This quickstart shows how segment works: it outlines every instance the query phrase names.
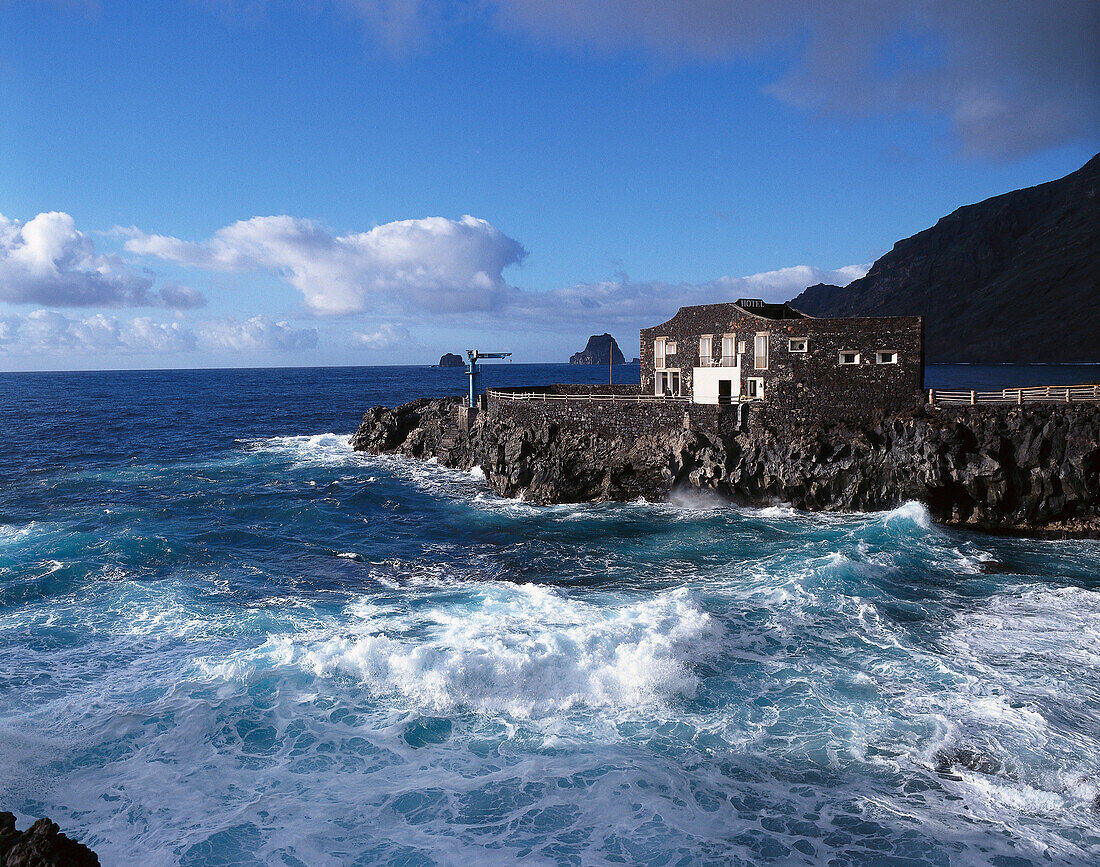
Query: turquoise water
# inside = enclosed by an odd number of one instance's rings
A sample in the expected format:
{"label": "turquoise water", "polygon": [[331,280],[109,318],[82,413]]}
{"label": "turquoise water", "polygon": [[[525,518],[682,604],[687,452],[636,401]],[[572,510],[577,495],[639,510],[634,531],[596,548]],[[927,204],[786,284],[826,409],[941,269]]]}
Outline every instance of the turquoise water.
{"label": "turquoise water", "polygon": [[[540,507],[493,497],[479,476],[403,459],[354,455],[346,440],[365,406],[461,389],[462,371],[373,369],[0,375],[5,456],[0,472],[0,804],[25,820],[47,814],[98,851],[105,864],[425,864],[1088,863],[1100,854],[1100,543],[996,538],[938,528],[918,504],[864,516],[810,515],[784,508],[740,509],[688,493],[669,502]],[[601,369],[510,366],[491,373],[501,383],[601,379]],[[954,762],[964,749],[981,760]]]}

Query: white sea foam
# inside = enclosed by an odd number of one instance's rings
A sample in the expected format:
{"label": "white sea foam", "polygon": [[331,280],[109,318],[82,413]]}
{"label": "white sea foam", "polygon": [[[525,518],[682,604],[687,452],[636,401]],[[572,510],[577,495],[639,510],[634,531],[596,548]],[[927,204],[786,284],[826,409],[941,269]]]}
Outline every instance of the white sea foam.
{"label": "white sea foam", "polygon": [[0,546],[12,545],[20,542],[34,535],[42,530],[42,526],[39,522],[31,521],[24,524],[0,524]]}
{"label": "white sea foam", "polygon": [[440,712],[462,707],[521,718],[544,717],[582,707],[631,708],[694,695],[698,682],[690,667],[713,652],[719,627],[686,589],[663,593],[652,599],[608,608],[571,598],[557,591],[534,585],[486,586],[468,611],[434,608],[419,613],[415,622],[395,623],[392,615],[364,605],[353,608],[354,623],[330,632],[272,636],[257,653],[219,665],[206,664],[207,672],[230,677],[266,664],[294,665],[324,676],[339,673],[357,678],[371,692],[397,695],[419,707]]}
{"label": "white sea foam", "polygon": [[932,522],[930,512],[924,504],[916,501],[908,501],[893,509],[882,514],[882,520],[884,525],[888,526],[899,523],[907,523],[915,525],[920,528],[927,530],[932,528]]}
{"label": "white sea foam", "polygon": [[249,451],[272,454],[289,458],[299,465],[341,466],[347,463],[356,455],[350,444],[350,435],[330,433],[324,433],[315,435],[299,436],[281,436],[246,442]]}

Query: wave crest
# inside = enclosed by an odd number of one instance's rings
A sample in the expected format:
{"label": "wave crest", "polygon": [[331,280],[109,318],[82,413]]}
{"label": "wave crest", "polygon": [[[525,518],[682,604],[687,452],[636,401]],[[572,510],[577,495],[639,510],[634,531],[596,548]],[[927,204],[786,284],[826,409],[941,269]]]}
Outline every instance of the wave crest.
{"label": "wave crest", "polygon": [[371,606],[357,606],[348,612],[359,619],[352,633],[273,636],[247,660],[234,659],[209,671],[231,678],[267,665],[293,665],[323,677],[339,674],[355,677],[374,693],[397,695],[421,708],[441,712],[462,708],[523,718],[539,718],[583,707],[630,708],[694,696],[699,682],[691,667],[696,658],[709,655],[717,644],[719,626],[686,589],[670,591],[648,600],[610,608],[598,607],[537,585],[485,588],[469,611],[432,609],[421,612],[415,622],[399,621]]}

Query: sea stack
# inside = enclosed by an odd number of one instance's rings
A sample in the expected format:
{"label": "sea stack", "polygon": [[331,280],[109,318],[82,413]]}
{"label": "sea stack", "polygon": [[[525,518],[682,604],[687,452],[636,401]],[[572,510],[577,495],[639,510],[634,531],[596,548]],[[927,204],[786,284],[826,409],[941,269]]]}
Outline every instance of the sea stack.
{"label": "sea stack", "polygon": [[586,365],[607,365],[609,361],[609,352],[611,364],[625,364],[625,359],[614,338],[608,332],[601,335],[594,335],[590,337],[584,350],[571,356],[569,362],[571,364]]}
{"label": "sea stack", "polygon": [[449,368],[464,367],[465,363],[459,355],[451,353],[445,353],[439,360],[438,366],[444,368]]}

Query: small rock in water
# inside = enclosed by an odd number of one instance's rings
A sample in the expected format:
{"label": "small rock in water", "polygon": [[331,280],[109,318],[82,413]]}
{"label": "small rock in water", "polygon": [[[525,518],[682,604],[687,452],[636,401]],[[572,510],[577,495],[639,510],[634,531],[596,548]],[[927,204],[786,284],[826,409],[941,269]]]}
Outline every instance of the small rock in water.
{"label": "small rock in water", "polygon": [[995,759],[977,750],[964,747],[958,747],[941,751],[936,755],[936,772],[943,774],[948,773],[957,767],[966,769],[989,775],[998,774],[1004,767]]}
{"label": "small rock in water", "polygon": [[9,812],[2,812],[0,816],[0,863],[6,867],[58,867],[62,865],[69,867],[99,867],[100,862],[97,856],[91,849],[61,833],[58,825],[47,818],[41,818],[22,833],[15,828],[15,816]]}
{"label": "small rock in water", "polygon": [[988,560],[981,563],[979,569],[984,574],[1016,574],[1016,571],[1008,565],[995,560]]}

